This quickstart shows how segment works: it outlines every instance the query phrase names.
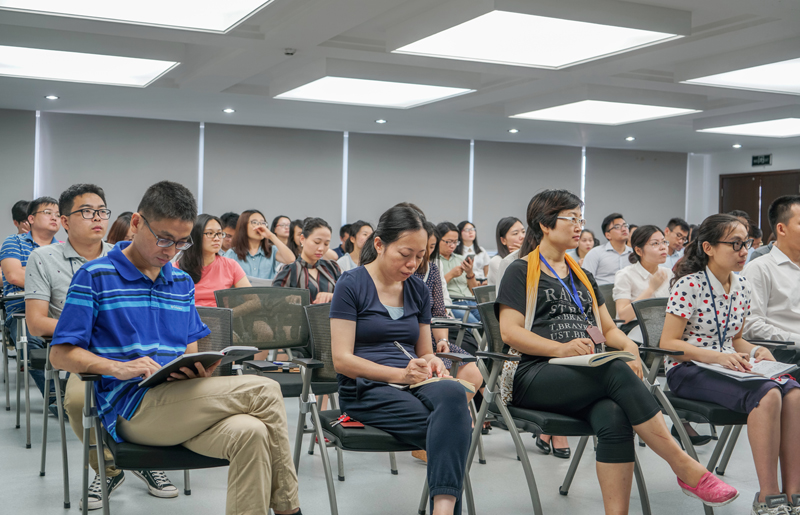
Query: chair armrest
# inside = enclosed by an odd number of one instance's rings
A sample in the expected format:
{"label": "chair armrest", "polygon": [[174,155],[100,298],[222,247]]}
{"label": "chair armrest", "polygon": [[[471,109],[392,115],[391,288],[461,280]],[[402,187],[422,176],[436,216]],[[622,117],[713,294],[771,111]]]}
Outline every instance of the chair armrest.
{"label": "chair armrest", "polygon": [[756,345],[762,346],[768,349],[773,350],[781,350],[785,349],[790,346],[794,346],[795,342],[791,341],[770,340],[758,339],[745,339],[750,343]]}
{"label": "chair armrest", "polygon": [[451,300],[464,301],[475,301],[475,297],[473,296],[458,296],[450,295]]}
{"label": "chair armrest", "polygon": [[244,364],[245,368],[255,370],[258,372],[265,372],[279,370],[281,367],[275,364],[271,361],[265,360],[252,360],[250,361],[246,361],[242,364]]}
{"label": "chair armrest", "polygon": [[441,353],[436,353],[435,355],[440,358],[445,358],[450,360],[454,362],[465,363],[469,363],[476,362],[477,358],[469,354],[454,353],[448,352]]}
{"label": "chair armrest", "polygon": [[101,375],[95,374],[78,374],[81,380],[81,381],[88,382],[94,382],[99,381],[102,377]]}
{"label": "chair armrest", "polygon": [[684,355],[684,351],[676,351],[659,348],[649,347],[640,347],[639,350],[640,353],[647,353],[660,355],[671,356],[679,356]]}
{"label": "chair armrest", "polygon": [[612,321],[616,324],[624,324],[626,323],[625,320],[621,319],[612,319]]}
{"label": "chair armrest", "polygon": [[318,369],[324,367],[324,363],[318,360],[311,358],[302,358],[298,357],[292,359],[291,362],[300,366],[304,367],[308,369]]}
{"label": "chair armrest", "polygon": [[495,361],[511,361],[518,362],[521,360],[521,356],[492,352],[483,351],[479,351],[475,354],[478,358],[482,358],[489,359]]}
{"label": "chair armrest", "polygon": [[440,317],[435,317],[431,319],[431,327],[438,326],[460,326],[462,323],[462,321],[457,319]]}

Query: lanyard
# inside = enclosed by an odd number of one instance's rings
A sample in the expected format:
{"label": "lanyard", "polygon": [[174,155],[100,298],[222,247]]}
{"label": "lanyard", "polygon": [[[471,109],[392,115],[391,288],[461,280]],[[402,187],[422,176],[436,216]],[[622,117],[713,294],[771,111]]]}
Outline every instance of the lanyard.
{"label": "lanyard", "polygon": [[549,264],[544,257],[540,253],[540,259],[547,267],[561,284],[565,290],[567,290],[570,296],[581,311],[587,323],[591,325],[591,324],[585,312],[577,290],[575,286],[571,269],[568,267],[569,276],[571,285],[571,291],[569,290],[564,282]]}
{"label": "lanyard", "polygon": [[723,352],[724,343],[727,339],[728,328],[733,300],[733,296],[731,291],[729,309],[726,319],[725,329],[723,333],[718,317],[714,297],[715,297],[713,289],[711,285],[710,279],[706,271],[704,270],[705,277],[711,291],[712,308],[718,333],[718,337],[720,342],[720,352]]}

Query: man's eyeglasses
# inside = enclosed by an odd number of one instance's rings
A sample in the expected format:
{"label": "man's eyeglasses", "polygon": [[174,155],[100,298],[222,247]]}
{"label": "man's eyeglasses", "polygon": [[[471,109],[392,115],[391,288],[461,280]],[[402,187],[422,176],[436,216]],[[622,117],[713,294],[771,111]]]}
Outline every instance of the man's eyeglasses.
{"label": "man's eyeglasses", "polygon": [[584,227],[586,223],[586,220],[581,218],[573,217],[569,217],[557,216],[557,220],[558,219],[569,221],[575,226]]}
{"label": "man's eyeglasses", "polygon": [[676,241],[680,243],[686,243],[688,240],[688,236],[683,236],[677,235],[676,237]]}
{"label": "man's eyeglasses", "polygon": [[203,233],[204,237],[205,237],[212,240],[216,238],[224,239],[224,238],[228,237],[227,233],[221,231],[219,232],[212,232],[208,231],[210,232],[205,232]]}
{"label": "man's eyeglasses", "polygon": [[53,211],[48,209],[46,210],[38,211],[33,214],[37,214],[41,213],[48,217],[55,218],[60,218],[60,213],[57,211]]}
{"label": "man's eyeglasses", "polygon": [[176,241],[160,237],[155,234],[146,218],[140,214],[140,216],[151,233],[156,239],[156,246],[163,248],[168,248],[174,245],[177,250],[186,250],[192,247],[193,243],[190,238],[189,241]]}
{"label": "man's eyeglasses", "polygon": [[736,253],[742,250],[742,248],[751,249],[754,243],[754,239],[749,239],[742,241],[718,241],[717,243],[729,244]]}
{"label": "man's eyeglasses", "polygon": [[609,230],[615,230],[626,229],[626,231],[629,227],[630,226],[626,223],[622,224],[616,224],[610,227]]}
{"label": "man's eyeglasses", "polygon": [[459,242],[458,240],[442,240],[442,242],[449,246],[457,246]]}
{"label": "man's eyeglasses", "polygon": [[264,221],[256,220],[252,220],[248,223],[251,223],[249,224],[256,227],[261,226],[265,226],[269,225]]}
{"label": "man's eyeglasses", "polygon": [[106,220],[110,219],[111,211],[107,209],[95,209],[86,208],[80,209],[67,214],[67,217],[77,213],[81,213],[81,216],[85,219],[92,219],[96,217],[94,216],[99,216],[100,219]]}
{"label": "man's eyeglasses", "polygon": [[662,246],[664,246],[668,247],[670,243],[667,240],[663,240],[659,241],[655,241],[647,244],[654,248],[658,248]]}

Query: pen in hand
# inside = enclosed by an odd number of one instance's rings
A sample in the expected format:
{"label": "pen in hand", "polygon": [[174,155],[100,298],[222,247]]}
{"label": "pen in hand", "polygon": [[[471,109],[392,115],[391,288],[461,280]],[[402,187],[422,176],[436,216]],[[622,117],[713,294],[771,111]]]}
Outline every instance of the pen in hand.
{"label": "pen in hand", "polygon": [[[416,359],[416,358],[409,353],[399,342],[395,341],[392,343],[411,360]],[[435,377],[438,375],[434,372],[432,373],[433,377]]]}

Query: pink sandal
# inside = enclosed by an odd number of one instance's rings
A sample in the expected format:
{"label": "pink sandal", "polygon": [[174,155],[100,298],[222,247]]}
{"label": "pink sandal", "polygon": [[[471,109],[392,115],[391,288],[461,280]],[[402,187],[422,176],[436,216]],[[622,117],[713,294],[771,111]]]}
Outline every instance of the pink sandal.
{"label": "pink sandal", "polygon": [[712,507],[718,507],[726,505],[736,499],[739,495],[738,491],[718,478],[710,472],[706,472],[701,478],[697,486],[693,488],[678,478],[678,483],[684,493],[689,496],[700,500],[706,505]]}

